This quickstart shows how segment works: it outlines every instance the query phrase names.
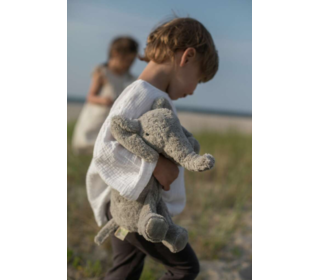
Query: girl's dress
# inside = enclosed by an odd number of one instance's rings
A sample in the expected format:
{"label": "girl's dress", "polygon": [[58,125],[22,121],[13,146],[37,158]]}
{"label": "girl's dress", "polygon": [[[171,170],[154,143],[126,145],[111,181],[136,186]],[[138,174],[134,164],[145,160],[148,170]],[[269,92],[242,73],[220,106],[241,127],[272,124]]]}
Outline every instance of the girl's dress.
{"label": "girl's dress", "polygon": [[[89,153],[93,151],[93,147],[101,127],[108,115],[111,107],[95,104],[90,103],[86,102],[84,106],[77,121],[74,132],[72,142],[72,147],[75,153]],[[107,67],[105,65],[97,67],[96,71],[107,81],[105,85],[103,85],[98,95],[102,97],[107,97],[114,101],[115,101],[124,89],[136,79],[129,73],[120,76],[112,73]]]}

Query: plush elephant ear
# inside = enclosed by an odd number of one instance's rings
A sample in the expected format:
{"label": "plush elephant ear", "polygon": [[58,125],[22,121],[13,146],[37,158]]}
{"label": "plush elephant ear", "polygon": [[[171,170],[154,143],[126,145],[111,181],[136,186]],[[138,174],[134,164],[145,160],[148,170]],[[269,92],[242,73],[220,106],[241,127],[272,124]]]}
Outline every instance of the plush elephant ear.
{"label": "plush elephant ear", "polygon": [[184,133],[188,139],[188,140],[192,146],[194,150],[195,153],[198,154],[199,154],[200,150],[200,145],[199,143],[193,136],[189,131],[182,126],[181,126]]}
{"label": "plush elephant ear", "polygon": [[152,110],[156,109],[165,108],[171,110],[172,110],[172,108],[169,102],[166,98],[159,98],[155,100],[152,106]]}
{"label": "plush elephant ear", "polygon": [[111,120],[111,132],[115,139],[123,146],[128,150],[139,157],[142,158],[148,162],[157,162],[159,155],[154,149],[147,145],[139,135],[140,129],[140,123],[138,119],[131,120],[121,116],[114,116]]}

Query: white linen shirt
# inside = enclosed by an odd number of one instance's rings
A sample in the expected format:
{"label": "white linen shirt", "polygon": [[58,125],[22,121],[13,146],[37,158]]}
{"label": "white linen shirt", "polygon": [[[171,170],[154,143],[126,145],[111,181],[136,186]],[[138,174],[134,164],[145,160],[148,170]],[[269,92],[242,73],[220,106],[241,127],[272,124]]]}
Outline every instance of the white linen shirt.
{"label": "white linen shirt", "polygon": [[[145,113],[150,110],[155,99],[162,97],[166,98],[170,103],[176,115],[176,110],[168,94],[160,90],[148,83],[142,80],[137,80],[126,88],[115,102],[109,114],[100,131],[95,144],[92,160],[86,178],[86,182],[88,198],[94,213],[97,224],[100,226],[107,221],[105,211],[106,204],[110,199],[110,195],[111,187],[119,191],[121,195],[130,200],[136,200],[149,181],[157,163],[149,163],[127,150],[115,140],[110,131],[111,118],[116,115],[120,115],[132,119],[138,118]],[[169,191],[162,190],[162,197],[167,206],[170,213],[173,216],[181,213],[185,206],[186,200],[184,181],[184,168],[179,165],[179,174],[177,179],[172,183]]]}

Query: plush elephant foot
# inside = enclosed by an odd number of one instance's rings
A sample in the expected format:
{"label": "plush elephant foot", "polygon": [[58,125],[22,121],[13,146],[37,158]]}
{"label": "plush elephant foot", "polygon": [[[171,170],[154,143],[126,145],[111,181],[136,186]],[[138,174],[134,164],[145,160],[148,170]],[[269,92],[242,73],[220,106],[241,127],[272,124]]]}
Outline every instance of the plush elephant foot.
{"label": "plush elephant foot", "polygon": [[169,228],[169,229],[165,238],[162,242],[172,253],[176,253],[184,249],[188,242],[188,234],[187,230],[179,226],[175,225],[174,225]]}
{"label": "plush elephant foot", "polygon": [[165,237],[167,233],[169,226],[166,220],[163,216],[153,213],[148,213],[143,219],[139,221],[139,228],[140,234],[142,234],[146,240],[150,241],[151,242],[161,242]]}
{"label": "plush elephant foot", "polygon": [[215,162],[215,160],[212,155],[208,154],[204,154],[203,156],[198,157],[196,161],[195,160],[195,164],[197,171],[201,172],[202,171],[210,170],[214,166]]}

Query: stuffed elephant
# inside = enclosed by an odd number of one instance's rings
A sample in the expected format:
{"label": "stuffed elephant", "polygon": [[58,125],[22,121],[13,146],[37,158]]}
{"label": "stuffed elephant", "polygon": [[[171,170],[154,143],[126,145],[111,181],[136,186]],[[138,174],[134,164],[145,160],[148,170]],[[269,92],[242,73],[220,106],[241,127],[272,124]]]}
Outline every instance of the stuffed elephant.
{"label": "stuffed elephant", "polygon": [[[128,150],[148,162],[157,162],[160,153],[161,154],[190,171],[203,171],[211,169],[214,165],[215,161],[211,154],[199,155],[200,146],[196,139],[184,128],[180,124],[178,117],[174,114],[168,101],[164,98],[159,98],[153,103],[152,110],[147,112],[138,119],[131,120],[120,116],[114,116],[111,121],[111,132],[115,139]],[[183,228],[174,224],[169,213],[166,205],[162,199],[161,194],[162,187],[156,179],[152,176],[150,180],[136,201],[129,200],[121,196],[118,191],[112,188],[111,195],[111,206],[110,210],[113,217],[100,231],[95,238],[95,242],[100,245],[109,235],[120,227],[125,229],[130,232],[137,232],[147,240],[153,242],[162,242],[171,252],[175,253],[181,251],[186,245],[188,241],[188,232]]]}

